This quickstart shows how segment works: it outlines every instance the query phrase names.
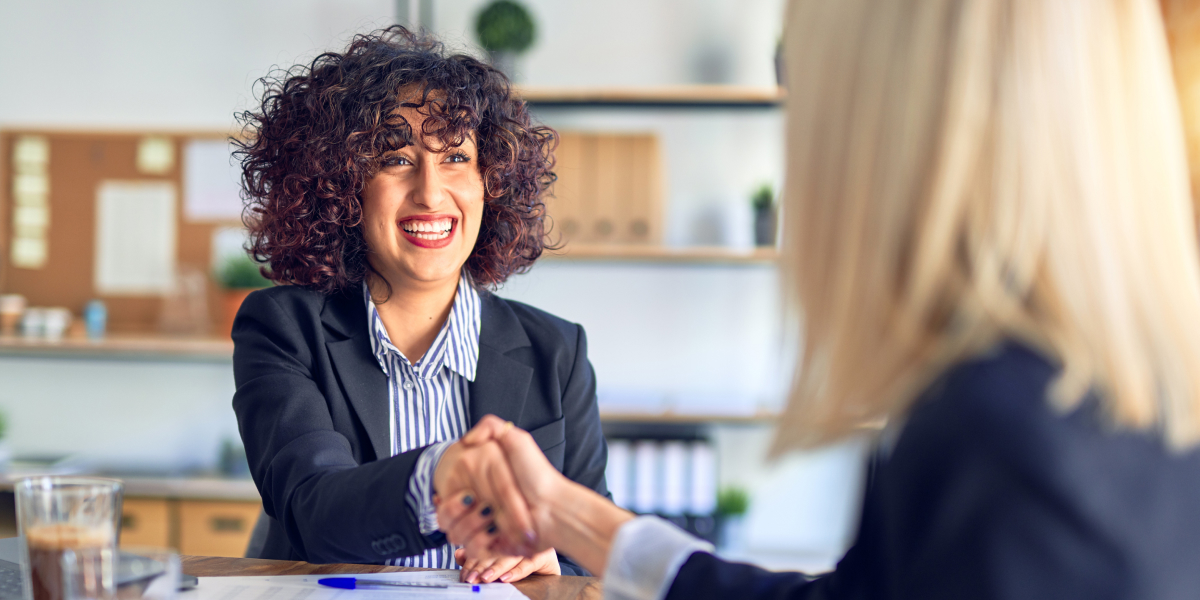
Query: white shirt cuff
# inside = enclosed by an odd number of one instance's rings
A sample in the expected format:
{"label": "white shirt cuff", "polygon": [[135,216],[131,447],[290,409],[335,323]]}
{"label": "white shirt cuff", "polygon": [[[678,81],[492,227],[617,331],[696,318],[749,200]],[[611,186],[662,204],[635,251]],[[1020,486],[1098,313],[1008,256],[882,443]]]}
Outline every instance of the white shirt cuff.
{"label": "white shirt cuff", "polygon": [[662,600],[670,588],[678,571],[694,552],[714,552],[712,545],[686,533],[663,519],[651,516],[641,516],[627,522],[618,529],[609,556],[607,569],[603,577],[604,598],[611,600]]}
{"label": "white shirt cuff", "polygon": [[438,531],[436,508],[433,502],[433,477],[442,456],[453,441],[445,441],[429,445],[419,457],[409,481],[409,485],[406,497],[408,505],[417,518],[421,534],[428,536]]}

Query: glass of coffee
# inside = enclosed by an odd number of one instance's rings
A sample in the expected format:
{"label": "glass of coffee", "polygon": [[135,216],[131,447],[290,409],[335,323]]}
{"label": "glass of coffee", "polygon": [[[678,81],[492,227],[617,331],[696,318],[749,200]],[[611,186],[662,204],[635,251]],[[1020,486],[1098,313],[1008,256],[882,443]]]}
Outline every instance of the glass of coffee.
{"label": "glass of coffee", "polygon": [[[144,546],[121,546],[116,576],[117,586],[115,600],[175,600],[181,581],[181,568],[180,557],[173,549]],[[62,567],[64,578],[64,600],[86,600],[93,597],[88,594],[86,589],[78,589],[78,583],[87,581],[86,573],[80,572],[89,568],[88,551],[64,550]]]}
{"label": "glass of coffee", "polygon": [[23,540],[24,560],[22,564],[26,600],[64,600],[64,557],[69,556],[74,581],[67,582],[78,598],[110,599],[114,597],[117,541],[121,511],[123,485],[119,480],[79,477],[38,477],[21,480],[15,487],[18,527]]}

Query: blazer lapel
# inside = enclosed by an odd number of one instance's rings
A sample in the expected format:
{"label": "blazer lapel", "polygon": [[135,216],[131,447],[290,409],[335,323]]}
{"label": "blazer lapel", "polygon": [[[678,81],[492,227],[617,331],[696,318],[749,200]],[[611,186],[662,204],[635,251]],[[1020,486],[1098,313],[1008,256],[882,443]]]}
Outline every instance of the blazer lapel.
{"label": "blazer lapel", "polygon": [[340,334],[343,339],[332,339],[325,343],[349,403],[365,429],[377,460],[390,457],[392,444],[388,402],[387,379],[371,350],[365,303],[360,294],[354,294],[352,290],[345,293],[329,296],[322,312],[322,319],[328,329]]}
{"label": "blazer lapel", "polygon": [[481,292],[481,324],[478,362],[475,379],[469,385],[470,422],[474,426],[485,414],[494,414],[505,420],[519,424],[534,371],[532,367],[506,355],[509,351],[531,345],[522,325],[510,308],[489,292]]}

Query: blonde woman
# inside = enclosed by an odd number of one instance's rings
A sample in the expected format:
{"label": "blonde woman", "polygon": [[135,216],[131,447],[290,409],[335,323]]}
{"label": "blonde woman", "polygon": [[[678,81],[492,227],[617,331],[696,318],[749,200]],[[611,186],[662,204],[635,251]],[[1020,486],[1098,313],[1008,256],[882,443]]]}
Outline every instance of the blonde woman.
{"label": "blonde woman", "polygon": [[467,443],[496,444],[505,452],[535,521],[536,536],[488,535],[488,522],[451,501],[440,505],[439,522],[472,555],[500,547],[530,552],[551,545],[603,577],[609,598],[1099,598],[1162,599],[1200,596],[1200,359],[1200,276],[1180,121],[1158,5],[1154,0],[798,0],[788,10],[786,43],[789,72],[785,272],[791,302],[802,322],[803,359],[774,446],[776,453],[836,440],[868,421],[888,422],[866,493],[856,542],[834,572],[817,578],[722,562],[707,546],[654,517],[635,517],[555,472],[526,433],[490,418]]}

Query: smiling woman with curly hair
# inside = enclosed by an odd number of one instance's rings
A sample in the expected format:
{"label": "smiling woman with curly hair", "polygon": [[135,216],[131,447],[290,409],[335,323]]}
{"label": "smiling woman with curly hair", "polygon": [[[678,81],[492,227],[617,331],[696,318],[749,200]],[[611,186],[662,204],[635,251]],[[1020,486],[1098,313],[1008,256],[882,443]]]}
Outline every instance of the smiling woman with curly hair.
{"label": "smiling woman with curly hair", "polygon": [[[455,442],[488,413],[533,431],[547,457],[568,477],[604,495],[606,451],[596,406],[595,383],[582,328],[535,309],[488,293],[513,274],[528,270],[546,245],[543,197],[553,180],[555,131],[536,124],[501,72],[469,56],[448,54],[437,40],[396,27],[355,38],[343,53],[324,53],[311,62],[266,78],[259,108],[240,115],[246,130],[239,148],[252,252],[278,286],[248,296],[234,324],[235,412],[265,513],[247,551],[250,556],[316,562],[365,562],[462,569],[464,581],[512,581],[533,573],[560,573],[560,562],[553,549],[528,559],[499,555],[464,562],[439,532],[435,504],[450,496],[472,502],[467,482],[489,481],[479,494],[517,494],[502,457]],[[499,525],[530,528],[527,513],[482,506],[471,507],[482,541]],[[583,572],[563,558],[561,572]]]}

